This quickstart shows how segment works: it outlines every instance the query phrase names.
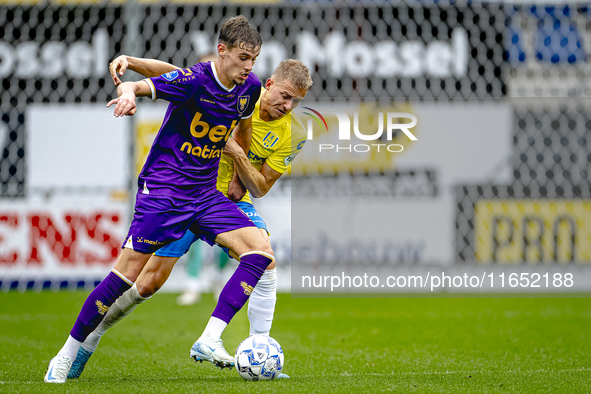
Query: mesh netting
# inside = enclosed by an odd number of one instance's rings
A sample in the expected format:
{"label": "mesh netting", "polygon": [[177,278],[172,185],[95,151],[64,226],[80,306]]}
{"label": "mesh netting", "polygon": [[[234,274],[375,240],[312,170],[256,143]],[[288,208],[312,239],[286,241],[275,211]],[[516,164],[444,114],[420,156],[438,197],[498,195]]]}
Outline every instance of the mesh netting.
{"label": "mesh netting", "polygon": [[[526,251],[504,254],[499,248],[510,236],[528,240],[540,230],[528,204],[541,204],[550,210],[541,223],[556,233],[555,240],[568,240],[568,224],[563,224],[562,202],[589,198],[589,132],[591,125],[588,105],[575,99],[591,96],[591,38],[591,15],[588,6],[519,6],[496,4],[457,5],[385,3],[326,4],[309,2],[293,4],[137,5],[105,6],[0,6],[0,75],[2,79],[0,137],[0,197],[25,197],[27,183],[25,134],[27,106],[32,103],[106,103],[115,93],[107,71],[108,62],[125,49],[137,56],[156,58],[184,67],[196,63],[199,57],[213,49],[222,19],[243,13],[259,29],[266,45],[255,70],[265,80],[279,61],[290,56],[303,60],[312,68],[314,84],[309,96],[319,99],[360,99],[383,98],[413,100],[509,100],[514,109],[512,166],[513,180],[507,185],[457,185],[456,251],[458,260],[524,260],[557,261],[588,260],[583,247],[568,253],[548,247],[544,253]],[[508,199],[527,202],[513,214],[520,226],[501,217],[513,209],[510,203],[498,211],[495,201],[507,204]],[[479,230],[491,238],[497,252],[479,249]],[[481,205],[490,211],[485,222],[495,228],[480,230],[477,210]],[[540,100],[522,102],[514,98],[573,97],[573,102],[551,102]],[[405,198],[394,190],[399,174],[383,177],[391,183],[390,195]],[[573,235],[573,244],[585,241]],[[579,212],[576,203],[570,211]]]}
{"label": "mesh netting", "polygon": [[[480,256],[477,252],[479,244],[491,243],[497,250],[502,243],[496,233],[501,225],[507,231],[505,242],[510,240],[511,248],[516,244],[529,245],[533,234],[536,239],[546,232],[549,238],[539,242],[550,250],[559,246],[585,251],[590,243],[587,229],[591,207],[587,200],[591,198],[591,184],[587,173],[591,159],[587,143],[591,136],[591,120],[589,116],[589,105],[579,100],[575,103],[536,100],[532,103],[516,105],[514,114],[513,163],[513,182],[509,185],[466,185],[455,188],[458,207],[456,222],[456,242],[457,258],[462,261],[468,260],[517,262],[522,261],[534,262],[539,261],[591,261],[591,255],[573,252],[563,257],[554,252],[542,253],[532,256],[523,251],[508,255],[489,253]],[[569,235],[560,239],[558,231],[566,222],[571,227]],[[478,216],[479,203],[488,215]]]}
{"label": "mesh netting", "polygon": [[[502,73],[505,14],[499,6],[446,7],[434,6],[396,6],[370,3],[353,7],[338,7],[316,4],[268,6],[229,5],[225,6],[154,6],[139,9],[140,31],[138,51],[146,56],[169,61],[180,66],[195,64],[199,54],[209,52],[212,48],[218,33],[219,21],[238,14],[244,14],[259,29],[264,42],[263,53],[258,61],[264,64],[256,70],[261,78],[268,77],[278,62],[287,57],[295,57],[315,66],[313,75],[314,85],[310,93],[312,97],[351,98],[389,97],[406,98],[454,98],[503,97],[505,88],[501,78]],[[465,50],[465,54],[454,53]]]}
{"label": "mesh netting", "polygon": [[301,58],[312,65],[314,85],[311,93],[312,97],[351,98],[390,97],[401,98],[457,98],[502,97],[506,91],[502,76],[505,15],[501,6],[474,5],[467,7],[376,4],[369,3],[339,6],[304,3],[295,5],[136,5],[129,13],[124,6],[28,7],[0,6],[0,74],[3,78],[1,100],[3,135],[0,169],[1,197],[24,196],[26,182],[25,159],[26,151],[24,135],[26,106],[31,103],[105,102],[115,93],[106,71],[107,62],[121,52],[124,39],[130,39],[129,51],[138,56],[157,58],[182,66],[194,64],[200,56],[212,50],[222,19],[243,13],[260,31],[266,45],[256,70],[261,78],[267,78],[280,60],[287,57]]}
{"label": "mesh netting", "polygon": [[5,132],[0,135],[5,138],[0,143],[3,153],[0,159],[0,196],[11,197],[24,196],[26,179],[25,158],[26,153],[25,138],[27,104],[46,103],[106,102],[115,93],[105,68],[110,58],[121,50],[121,44],[124,33],[124,22],[121,18],[122,9],[117,7],[14,7],[0,6],[0,75],[2,79],[2,89],[0,95],[2,122],[0,126]]}
{"label": "mesh netting", "polygon": [[588,6],[569,6],[531,5],[525,6],[507,7],[507,27],[506,31],[507,43],[506,57],[509,65],[509,75],[507,79],[509,96],[517,97],[591,97],[591,63],[587,60],[591,50],[591,42],[589,38],[591,33],[590,10]]}

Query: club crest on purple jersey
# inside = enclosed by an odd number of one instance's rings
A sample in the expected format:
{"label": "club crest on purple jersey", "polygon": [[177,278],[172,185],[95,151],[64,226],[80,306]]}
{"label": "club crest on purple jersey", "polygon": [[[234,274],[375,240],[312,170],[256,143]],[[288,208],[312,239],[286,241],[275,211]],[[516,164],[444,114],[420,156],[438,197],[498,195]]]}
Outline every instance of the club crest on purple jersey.
{"label": "club crest on purple jersey", "polygon": [[173,81],[174,79],[178,77],[179,73],[179,72],[175,70],[164,74],[162,76],[165,80],[169,81]]}
{"label": "club crest on purple jersey", "polygon": [[250,98],[250,96],[239,96],[238,101],[238,112],[242,113],[242,111],[243,113],[248,106],[248,105]]}

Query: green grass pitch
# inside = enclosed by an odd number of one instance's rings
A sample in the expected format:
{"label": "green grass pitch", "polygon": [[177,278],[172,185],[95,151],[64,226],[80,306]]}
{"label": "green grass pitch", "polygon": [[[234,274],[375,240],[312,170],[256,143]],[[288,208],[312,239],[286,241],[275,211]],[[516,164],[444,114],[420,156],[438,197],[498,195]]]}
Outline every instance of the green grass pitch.
{"label": "green grass pitch", "polygon": [[[239,393],[370,392],[392,391],[405,392],[587,392],[591,390],[591,305],[588,299],[524,299],[479,298],[427,299],[410,298],[376,299],[296,299],[286,295],[279,296],[272,334],[283,347],[286,358],[285,371],[292,379],[267,382],[246,382],[233,370],[220,371],[208,363],[194,364],[188,357],[189,349],[202,330],[214,306],[211,295],[194,307],[178,307],[172,294],[158,294],[108,333],[89,362],[82,377],[62,385],[43,384],[43,377],[48,361],[61,347],[85,298],[86,293],[0,293],[0,392],[102,392]],[[249,334],[245,311],[241,311],[225,332],[223,338],[230,353]]]}

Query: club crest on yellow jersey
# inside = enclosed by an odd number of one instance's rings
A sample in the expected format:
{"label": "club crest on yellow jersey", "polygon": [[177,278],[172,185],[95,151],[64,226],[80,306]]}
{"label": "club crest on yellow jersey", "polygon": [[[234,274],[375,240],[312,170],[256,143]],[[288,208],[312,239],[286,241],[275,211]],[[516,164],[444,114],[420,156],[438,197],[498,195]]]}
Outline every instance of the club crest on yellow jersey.
{"label": "club crest on yellow jersey", "polygon": [[267,149],[269,149],[273,147],[278,141],[279,140],[279,136],[278,136],[272,132],[268,132],[264,138],[263,141],[263,147]]}
{"label": "club crest on yellow jersey", "polygon": [[250,98],[250,96],[239,96],[238,99],[238,112],[242,113],[243,112],[244,112],[248,105]]}

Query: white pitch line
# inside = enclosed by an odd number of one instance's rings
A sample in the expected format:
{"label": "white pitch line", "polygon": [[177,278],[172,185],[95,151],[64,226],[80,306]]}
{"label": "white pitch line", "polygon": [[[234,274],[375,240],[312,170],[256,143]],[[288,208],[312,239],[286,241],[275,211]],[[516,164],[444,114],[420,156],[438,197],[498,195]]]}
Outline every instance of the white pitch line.
{"label": "white pitch line", "polygon": [[542,369],[538,370],[527,370],[515,371],[511,370],[507,371],[493,371],[489,370],[479,371],[456,371],[434,372],[402,372],[380,373],[358,374],[345,374],[350,376],[356,375],[360,376],[365,375],[381,376],[404,375],[439,375],[462,374],[471,375],[469,374],[496,373],[511,373],[515,374],[522,373],[554,373],[577,372],[587,372],[591,371],[591,368],[579,368],[577,369],[571,369],[549,370]]}

